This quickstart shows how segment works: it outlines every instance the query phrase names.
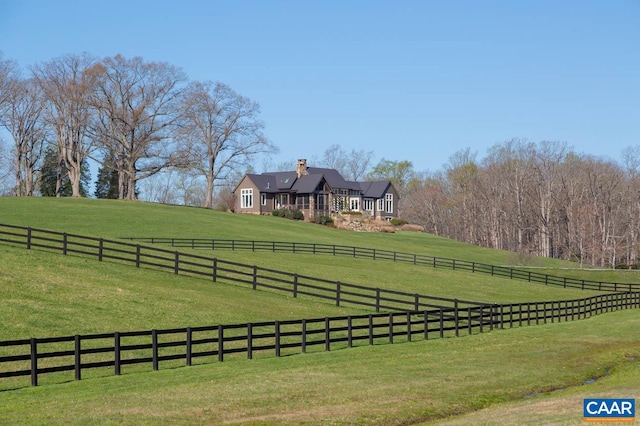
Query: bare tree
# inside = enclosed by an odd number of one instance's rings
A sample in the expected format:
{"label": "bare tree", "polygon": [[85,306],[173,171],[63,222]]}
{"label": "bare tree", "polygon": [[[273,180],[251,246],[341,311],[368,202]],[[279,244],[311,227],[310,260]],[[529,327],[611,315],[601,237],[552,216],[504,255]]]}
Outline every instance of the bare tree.
{"label": "bare tree", "polygon": [[18,69],[17,64],[13,61],[3,59],[3,55],[0,50],[0,117],[3,113],[3,108],[9,101],[12,91],[12,87],[18,79]]}
{"label": "bare tree", "polygon": [[59,156],[59,161],[66,167],[72,190],[72,196],[81,197],[81,184],[83,163],[88,159],[94,148],[93,139],[89,137],[89,129],[92,113],[89,107],[89,98],[94,88],[93,74],[87,71],[95,64],[94,58],[85,53],[81,55],[67,55],[32,68],[33,77],[40,86],[47,102],[46,118],[56,137]]}
{"label": "bare tree", "polygon": [[260,108],[258,104],[238,94],[229,87],[221,83],[205,82],[194,82],[188,89],[181,108],[181,125],[177,134],[180,146],[179,151],[191,168],[197,170],[206,180],[206,195],[203,207],[212,208],[216,181],[225,180],[233,173],[244,168],[258,153],[273,153],[278,150],[263,135],[264,124],[258,119]]}
{"label": "bare tree", "polygon": [[0,124],[8,130],[12,137],[14,144],[13,167],[15,180],[14,195],[21,196],[33,196],[36,167],[42,155],[46,135],[46,131],[42,117],[44,102],[40,87],[32,80],[24,80],[16,79],[11,88]]}
{"label": "bare tree", "polygon": [[144,61],[139,57],[127,59],[120,55],[101,60],[92,70],[92,74],[96,80],[96,89],[90,103],[97,113],[95,129],[96,137],[105,152],[110,151],[115,155],[115,165],[118,172],[119,199],[137,199],[136,183],[178,163],[171,137],[178,115],[178,102],[183,90],[181,84],[187,80],[184,74],[180,69],[166,63]]}

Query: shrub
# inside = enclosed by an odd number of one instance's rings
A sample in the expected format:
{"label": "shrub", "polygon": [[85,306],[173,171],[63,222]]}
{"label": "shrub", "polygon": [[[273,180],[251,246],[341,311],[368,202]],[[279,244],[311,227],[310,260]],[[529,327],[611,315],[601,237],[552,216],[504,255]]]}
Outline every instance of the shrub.
{"label": "shrub", "polygon": [[400,226],[408,224],[408,221],[403,219],[397,218],[392,218],[391,221],[390,221],[393,226]]}
{"label": "shrub", "polygon": [[274,209],[272,212],[272,216],[274,216],[286,218],[296,220],[304,220],[304,215],[300,210],[278,209]]}
{"label": "shrub", "polygon": [[329,226],[333,224],[333,220],[332,218],[328,216],[323,215],[314,218],[314,223],[324,225],[329,225]]}
{"label": "shrub", "polygon": [[356,211],[342,211],[341,214],[346,215],[358,215],[362,216],[362,212]]}

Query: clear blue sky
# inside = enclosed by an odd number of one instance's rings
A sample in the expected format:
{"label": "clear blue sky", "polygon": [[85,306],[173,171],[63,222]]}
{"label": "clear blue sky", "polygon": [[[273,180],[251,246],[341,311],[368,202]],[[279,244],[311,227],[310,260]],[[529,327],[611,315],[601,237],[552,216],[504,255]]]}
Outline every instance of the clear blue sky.
{"label": "clear blue sky", "polygon": [[88,52],[100,57],[118,54],[168,62],[182,68],[191,79],[220,81],[261,104],[266,136],[281,150],[273,162],[318,157],[333,143],[345,149],[373,151],[377,159],[410,160],[417,171],[438,171],[454,152],[468,148],[484,157],[489,146],[516,137],[532,141],[551,140],[564,141],[578,152],[620,160],[623,148],[640,145],[640,0],[514,0],[492,1],[366,0],[280,1],[276,0],[200,1],[174,1],[0,0],[0,51],[24,67],[69,53]]}

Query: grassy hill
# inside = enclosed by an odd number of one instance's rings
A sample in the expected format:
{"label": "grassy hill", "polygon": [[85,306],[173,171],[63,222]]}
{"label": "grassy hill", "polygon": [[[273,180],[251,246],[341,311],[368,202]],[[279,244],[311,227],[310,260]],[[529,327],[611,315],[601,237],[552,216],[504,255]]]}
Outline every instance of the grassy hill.
{"label": "grassy hill", "polygon": [[[638,394],[640,343],[637,337],[638,310],[629,310],[576,322],[502,331],[465,338],[378,346],[253,361],[235,360],[225,363],[56,384],[45,379],[41,387],[0,391],[0,423],[86,424],[91,423],[158,424],[301,424],[407,424],[465,413],[488,407],[490,415],[523,421],[521,403],[509,404],[527,395],[541,394],[525,402],[573,400],[599,392],[615,394],[616,390]],[[308,298],[293,299],[265,291],[254,292],[245,287],[89,259],[2,245],[0,257],[4,269],[0,282],[0,297],[2,301],[0,340],[44,336],[328,316],[363,313],[352,308],[341,308]],[[106,238],[131,237],[169,237],[298,241],[377,248],[502,265],[514,263],[510,253],[471,246],[425,234],[403,232],[384,234],[349,232],[272,217],[238,215],[202,209],[119,201],[36,198],[0,198],[0,222]],[[572,299],[592,293],[496,278],[485,275],[377,261],[315,255],[217,251],[205,255],[358,284],[442,296],[494,302]],[[639,282],[634,272],[574,270],[571,263],[539,258],[535,265],[560,274],[564,271],[588,279]],[[581,420],[579,407],[560,416],[559,421]],[[538,404],[538,420],[557,415]],[[583,382],[607,374],[589,389]],[[555,389],[564,389],[559,396],[545,394]]]}

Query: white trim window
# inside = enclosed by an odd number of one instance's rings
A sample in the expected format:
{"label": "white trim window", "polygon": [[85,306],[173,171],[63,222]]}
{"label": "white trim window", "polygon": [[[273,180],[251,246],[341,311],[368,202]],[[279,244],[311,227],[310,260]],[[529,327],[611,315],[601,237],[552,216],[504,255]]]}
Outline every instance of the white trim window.
{"label": "white trim window", "polygon": [[262,206],[266,206],[267,202],[267,198],[266,193],[261,193],[260,196],[261,204]]}
{"label": "white trim window", "polygon": [[253,191],[252,187],[247,189],[241,189],[241,208],[245,209],[249,209],[253,208]]}
{"label": "white trim window", "polygon": [[364,198],[363,201],[362,206],[363,204],[363,211],[367,211],[372,212],[374,208],[374,200],[370,198]]}
{"label": "white trim window", "polygon": [[384,212],[384,200],[382,199],[378,199],[377,206],[377,211],[380,212]]}
{"label": "white trim window", "polygon": [[394,209],[393,200],[393,194],[388,193],[385,197],[385,211],[389,213],[393,213]]}
{"label": "white trim window", "polygon": [[360,198],[358,197],[352,197],[354,198],[350,198],[350,210],[353,211],[359,211],[359,204]]}

